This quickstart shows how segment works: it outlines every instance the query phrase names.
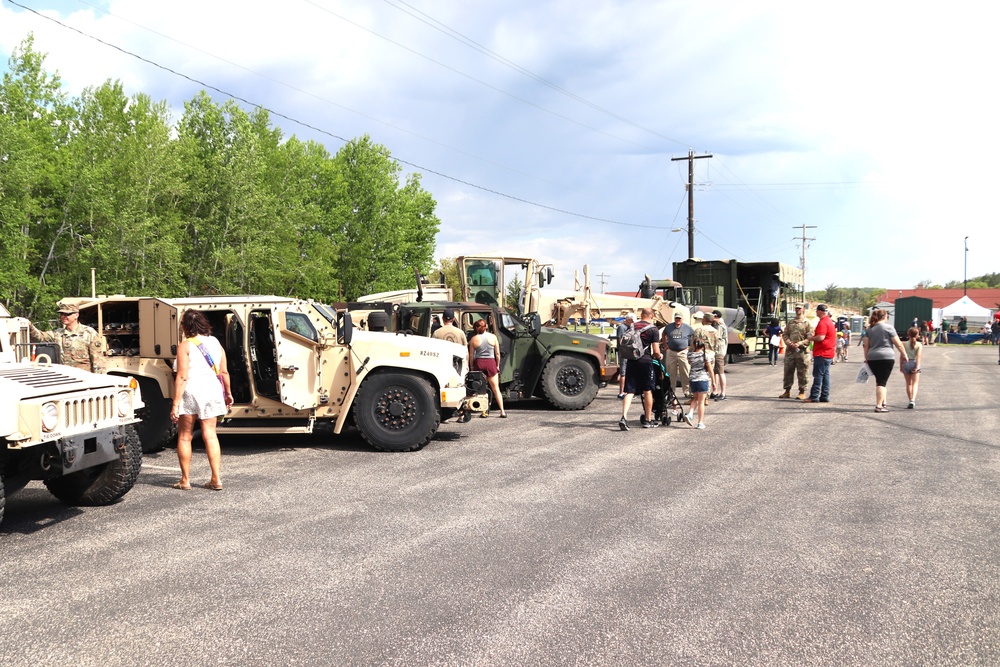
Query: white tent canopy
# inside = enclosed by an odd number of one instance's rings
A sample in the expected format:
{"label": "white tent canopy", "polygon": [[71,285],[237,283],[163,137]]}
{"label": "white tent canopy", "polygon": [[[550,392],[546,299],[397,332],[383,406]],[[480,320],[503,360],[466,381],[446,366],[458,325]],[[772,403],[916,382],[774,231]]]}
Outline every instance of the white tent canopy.
{"label": "white tent canopy", "polygon": [[958,300],[942,309],[943,316],[949,319],[961,317],[980,319],[989,319],[991,315],[990,309],[982,307],[964,295]]}

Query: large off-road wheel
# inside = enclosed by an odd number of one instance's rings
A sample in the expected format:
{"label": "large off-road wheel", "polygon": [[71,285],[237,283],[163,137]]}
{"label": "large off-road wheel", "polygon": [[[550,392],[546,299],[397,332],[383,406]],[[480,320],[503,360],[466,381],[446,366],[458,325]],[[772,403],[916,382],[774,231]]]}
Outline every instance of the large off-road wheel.
{"label": "large off-road wheel", "polygon": [[107,505],[119,499],[132,488],[138,477],[142,460],[142,450],[138,434],[131,424],[122,428],[122,440],[119,450],[119,458],[97,466],[45,481],[46,485],[50,492],[60,500],[70,505],[83,505],[90,506]]}
{"label": "large off-road wheel", "polygon": [[582,358],[567,354],[559,354],[550,358],[542,373],[542,387],[545,397],[552,406],[562,410],[580,410],[588,406],[597,395],[600,382],[595,369],[589,362]]}
{"label": "large off-road wheel", "polygon": [[169,418],[171,403],[169,399],[164,398],[158,384],[154,381],[147,378],[138,378],[143,400],[145,404],[145,414],[141,422],[135,426],[144,453],[151,453],[160,451],[172,443],[177,434],[177,427]]}
{"label": "large off-road wheel", "polygon": [[417,376],[404,373],[380,373],[368,377],[359,389],[353,405],[354,420],[366,442],[378,450],[393,452],[415,451],[421,448],[435,435],[440,422],[440,415],[436,403],[434,390],[428,381]]}
{"label": "large off-road wheel", "polygon": [[2,525],[5,506],[5,493],[4,484],[3,473],[4,472],[0,471],[0,523]]}

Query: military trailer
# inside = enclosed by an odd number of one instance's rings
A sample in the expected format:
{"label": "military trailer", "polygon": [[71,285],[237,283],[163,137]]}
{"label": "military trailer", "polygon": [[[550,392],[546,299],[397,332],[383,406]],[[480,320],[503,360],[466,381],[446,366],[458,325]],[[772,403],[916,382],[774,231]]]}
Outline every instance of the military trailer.
{"label": "military trailer", "polygon": [[138,477],[142,459],[142,449],[134,426],[138,421],[135,412],[143,406],[137,383],[126,378],[97,374],[57,364],[58,346],[31,345],[27,320],[13,317],[0,304],[0,439],[0,522],[3,518],[6,497],[34,481],[42,481],[53,495],[70,505],[105,505],[117,501],[131,489]]}
{"label": "military trailer", "polygon": [[430,336],[433,318],[442,316],[445,309],[454,310],[458,327],[471,339],[476,321],[485,318],[489,330],[498,336],[501,351],[500,372],[500,387],[506,401],[535,397],[544,398],[552,407],[563,410],[579,410],[587,407],[593,401],[602,385],[616,376],[619,367],[608,361],[608,339],[594,335],[541,326],[538,313],[519,315],[495,304],[445,301],[425,301],[397,304],[386,301],[369,301],[366,297],[363,302],[348,304],[359,313],[379,310],[389,314],[389,330],[398,334],[412,334],[424,337]]}
{"label": "military trailer", "polygon": [[234,403],[217,427],[220,434],[307,434],[319,426],[330,427],[336,435],[353,424],[370,445],[382,451],[410,451],[419,449],[433,437],[442,421],[454,416],[465,400],[466,351],[460,346],[444,341],[415,338],[389,338],[353,328],[350,316],[319,302],[272,296],[208,296],[171,299],[114,296],[89,299],[66,299],[80,305],[80,321],[95,328],[104,338],[108,373],[136,378],[148,407],[139,436],[146,450],[162,448],[173,435],[169,419],[174,387],[173,363],[180,338],[179,323],[184,311],[191,308],[204,314],[225,350]]}

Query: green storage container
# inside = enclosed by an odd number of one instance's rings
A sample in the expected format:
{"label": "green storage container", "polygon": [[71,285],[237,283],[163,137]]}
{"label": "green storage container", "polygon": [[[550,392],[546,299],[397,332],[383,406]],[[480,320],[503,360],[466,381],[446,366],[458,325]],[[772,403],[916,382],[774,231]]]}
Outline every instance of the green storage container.
{"label": "green storage container", "polygon": [[905,337],[907,331],[913,324],[914,317],[920,322],[932,320],[933,301],[929,298],[911,296],[899,298],[895,301],[894,314],[894,327],[901,338]]}

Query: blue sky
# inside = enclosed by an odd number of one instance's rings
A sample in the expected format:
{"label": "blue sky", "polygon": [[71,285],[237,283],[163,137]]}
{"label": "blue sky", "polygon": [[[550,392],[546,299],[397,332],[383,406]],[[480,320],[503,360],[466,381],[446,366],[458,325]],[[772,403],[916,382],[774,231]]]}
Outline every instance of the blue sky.
{"label": "blue sky", "polygon": [[[686,182],[688,149],[714,157],[695,161],[695,256],[799,264],[801,225],[808,225],[807,289],[835,285],[909,288],[925,278],[939,283],[963,279],[964,237],[969,236],[968,276],[999,270],[992,258],[1000,236],[993,206],[1000,136],[989,74],[1000,53],[993,31],[1000,9],[986,2],[943,5],[887,3],[602,1],[302,0],[264,2],[16,0],[79,31],[342,138],[370,135],[423,175],[423,184],[439,202],[438,257],[493,251],[538,258],[556,265],[556,286],[570,287],[574,271],[589,263],[594,286],[616,291],[635,289],[644,274],[670,278],[670,263],[687,257],[686,234],[669,231],[687,224]],[[0,55],[3,61],[30,31],[71,95],[111,78],[178,109],[202,87],[2,1],[0,5]],[[341,142],[280,117],[273,120],[286,134],[321,141],[334,153]]]}

